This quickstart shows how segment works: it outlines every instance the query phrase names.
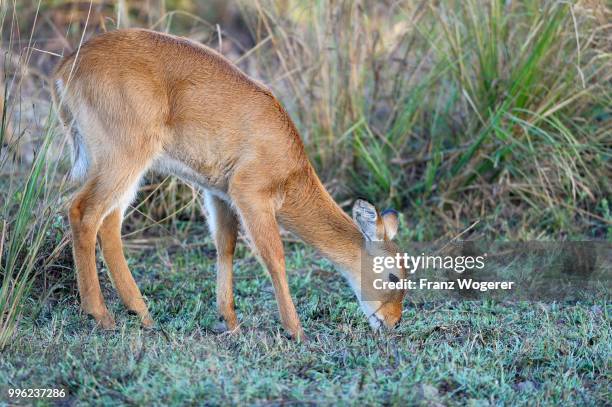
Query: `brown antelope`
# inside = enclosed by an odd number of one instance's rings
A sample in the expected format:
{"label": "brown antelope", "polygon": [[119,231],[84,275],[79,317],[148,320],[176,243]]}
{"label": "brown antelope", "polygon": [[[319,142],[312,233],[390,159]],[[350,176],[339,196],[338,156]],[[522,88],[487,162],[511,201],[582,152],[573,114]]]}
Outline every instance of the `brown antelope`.
{"label": "brown antelope", "polygon": [[[60,63],[55,76],[54,101],[71,137],[73,148],[73,175],[83,182],[70,207],[69,216],[74,241],[73,250],[82,309],[107,329],[114,328],[114,320],[105,305],[96,271],[95,250],[97,234],[113,282],[125,307],[139,315],[144,326],[151,326],[153,321],[124,258],[120,229],[124,212],[134,197],[143,174],[149,169],[175,175],[203,191],[209,226],[216,245],[218,270],[216,294],[218,310],[230,331],[238,327],[232,289],[232,260],[240,222],[271,277],[283,327],[295,338],[303,338],[303,331],[288,288],[283,247],[279,232],[279,224],[294,233],[340,267],[359,299],[361,292],[361,256],[374,256],[376,250],[383,254],[395,255],[397,248],[391,241],[398,228],[397,214],[393,211],[381,216],[369,202],[357,201],[353,209],[354,221],[342,211],[325,189],[308,160],[299,134],[287,113],[268,89],[250,78],[217,52],[186,39],[151,31],[138,29],[113,31],[94,38]],[[380,301],[359,300],[373,328],[394,327],[401,317],[403,292],[389,290]],[[384,277],[392,280],[405,277],[401,269]],[[367,241],[382,241],[378,249],[366,249]]]}

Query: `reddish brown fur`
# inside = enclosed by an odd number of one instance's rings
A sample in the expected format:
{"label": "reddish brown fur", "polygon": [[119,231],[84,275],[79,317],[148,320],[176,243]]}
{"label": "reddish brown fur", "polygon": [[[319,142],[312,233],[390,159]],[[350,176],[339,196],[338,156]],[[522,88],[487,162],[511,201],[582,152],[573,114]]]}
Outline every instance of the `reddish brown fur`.
{"label": "reddish brown fur", "polygon": [[[289,292],[285,271],[283,247],[278,228],[280,223],[314,246],[344,269],[354,288],[360,271],[359,257],[364,245],[364,234],[337,205],[323,187],[307,158],[297,130],[286,112],[268,89],[249,78],[215,51],[187,40],[146,30],[125,30],[104,34],[93,39],[59,65],[56,76],[63,86],[54,96],[58,105],[62,99],[61,116],[66,125],[73,123],[81,132],[73,131],[83,142],[88,159],[87,176],[69,211],[74,240],[74,254],[83,309],[107,328],[115,325],[101,295],[95,264],[96,233],[100,238],[104,256],[122,301],[140,316],[145,326],[152,323],[146,306],[125,262],[120,235],[122,216],[143,173],[151,168],[175,174],[205,190],[209,219],[218,252],[217,304],[230,330],[237,327],[232,290],[232,261],[239,219],[271,275],[283,325],[295,337],[303,337],[303,332]],[[401,315],[401,296],[393,295],[376,310],[376,318],[392,327]]]}

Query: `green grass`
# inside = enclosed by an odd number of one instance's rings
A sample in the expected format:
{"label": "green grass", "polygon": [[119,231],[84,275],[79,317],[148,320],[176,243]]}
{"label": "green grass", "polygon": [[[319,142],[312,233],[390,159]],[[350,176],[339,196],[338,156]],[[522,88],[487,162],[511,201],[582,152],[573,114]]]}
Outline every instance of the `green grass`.
{"label": "green grass", "polygon": [[194,249],[159,250],[130,257],[132,267],[159,327],[153,331],[142,331],[135,316],[128,315],[106,277],[102,275],[105,297],[119,324],[115,332],[105,332],[96,328],[92,320],[79,313],[72,272],[67,271],[52,282],[57,289],[42,302],[30,299],[10,351],[3,352],[0,362],[0,400],[7,400],[7,388],[66,387],[71,401],[93,404],[165,404],[170,403],[209,404],[272,403],[369,404],[530,405],[601,405],[610,401],[610,304],[601,300],[580,304],[506,304],[465,302],[418,304],[407,303],[400,329],[379,335],[371,332],[349,288],[329,263],[301,245],[287,245],[290,284],[304,327],[311,340],[304,345],[287,339],[279,324],[271,284],[256,260],[241,246],[238,251],[235,291],[242,332],[233,335],[215,333],[217,318],[214,305],[214,253],[206,246]]}
{"label": "green grass", "polygon": [[[116,332],[102,332],[79,311],[65,212],[72,189],[65,183],[67,170],[65,144],[49,106],[48,79],[57,57],[94,32],[114,29],[120,7],[114,0],[97,3],[86,27],[87,9],[70,0],[27,2],[0,1],[0,288],[0,406],[9,387],[66,387],[71,401],[143,404],[177,402],[281,404],[289,402],[332,404],[489,404],[610,405],[610,301],[600,296],[581,304],[442,302],[417,305],[408,300],[401,329],[381,335],[372,334],[346,284],[326,261],[299,245],[287,245],[291,288],[310,342],[302,345],[286,339],[278,320],[272,288],[264,271],[242,245],[236,267],[237,310],[243,325],[240,335],[215,334],[213,244],[193,245],[194,239],[207,239],[194,192],[174,179],[149,178],[123,229],[133,250],[128,257],[160,329],[142,332],[135,317],[128,315],[104,275],[104,292],[120,326]],[[346,207],[357,195],[381,205],[395,205],[403,214],[404,239],[414,242],[438,241],[455,236],[475,224],[463,238],[487,238],[507,241],[612,239],[609,175],[611,171],[611,57],[605,25],[611,10],[588,2],[455,1],[426,2],[400,1],[387,9],[376,2],[262,1],[230,3],[244,35],[250,30],[252,45],[236,44],[233,33],[219,20],[224,44],[234,44],[232,59],[271,87],[297,124],[310,157],[330,191]],[[122,26],[151,27],[196,39],[217,49],[220,43],[215,19],[227,11],[222,4],[186,0],[130,2],[122,13]],[[151,250],[152,235],[159,236],[160,249]]]}
{"label": "green grass", "polygon": [[[611,192],[597,174],[610,173],[610,146],[605,141],[612,133],[609,104],[610,53],[598,46],[608,42],[600,37],[596,10],[558,1],[521,2],[448,0],[433,4],[407,1],[395,3],[392,12],[364,6],[362,11],[352,2],[341,3],[330,11],[327,2],[302,3],[295,0],[290,19],[266,0],[258,16],[265,28],[258,31],[259,39],[270,38],[271,47],[262,47],[253,63],[267,77],[275,78],[271,85],[287,105],[306,141],[307,149],[324,179],[346,184],[338,189],[346,196],[363,196],[373,201],[419,210],[430,231],[424,239],[434,239],[451,226],[462,229],[473,219],[485,220],[490,226],[489,232],[515,239],[527,232],[505,222],[510,218],[550,236],[562,230],[574,236],[587,235],[592,238],[605,238],[601,231],[608,222],[598,204]],[[278,64],[277,55],[284,56],[283,64]]]}

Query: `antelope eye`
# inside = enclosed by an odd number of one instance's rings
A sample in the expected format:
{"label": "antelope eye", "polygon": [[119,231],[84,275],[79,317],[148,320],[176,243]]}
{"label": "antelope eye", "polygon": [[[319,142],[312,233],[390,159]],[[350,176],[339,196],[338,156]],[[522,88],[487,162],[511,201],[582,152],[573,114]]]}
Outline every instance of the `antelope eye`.
{"label": "antelope eye", "polygon": [[400,282],[399,281],[399,279],[395,274],[391,273],[389,275],[389,280],[394,283]]}

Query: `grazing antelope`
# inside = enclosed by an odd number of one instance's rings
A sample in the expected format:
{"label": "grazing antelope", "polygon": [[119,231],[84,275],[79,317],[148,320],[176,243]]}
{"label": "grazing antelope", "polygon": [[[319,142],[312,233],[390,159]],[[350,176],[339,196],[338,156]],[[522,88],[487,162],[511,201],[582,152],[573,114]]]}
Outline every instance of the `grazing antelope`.
{"label": "grazing antelope", "polygon": [[[232,260],[240,222],[271,276],[283,326],[295,338],[303,338],[304,334],[289,291],[279,224],[294,233],[339,266],[358,297],[373,328],[394,327],[401,318],[403,291],[387,291],[379,302],[360,299],[362,256],[393,255],[399,250],[391,241],[399,227],[397,215],[393,210],[381,215],[369,202],[357,201],[353,209],[354,221],[342,211],[325,189],[308,160],[299,134],[287,113],[268,89],[250,78],[217,52],[186,39],[151,31],[138,29],[113,31],[94,38],[60,63],[55,76],[54,100],[73,142],[73,176],[83,182],[70,207],[69,214],[81,307],[105,328],[114,328],[114,320],[105,305],[96,271],[95,248],[97,235],[114,284],[125,306],[139,315],[144,326],[154,324],[124,257],[120,231],[124,212],[134,197],[140,181],[147,169],[175,175],[203,190],[209,225],[217,250],[217,307],[229,330],[237,328],[232,287]],[[387,280],[405,277],[400,268],[385,276]],[[381,245],[366,245],[371,241],[380,241]]]}

